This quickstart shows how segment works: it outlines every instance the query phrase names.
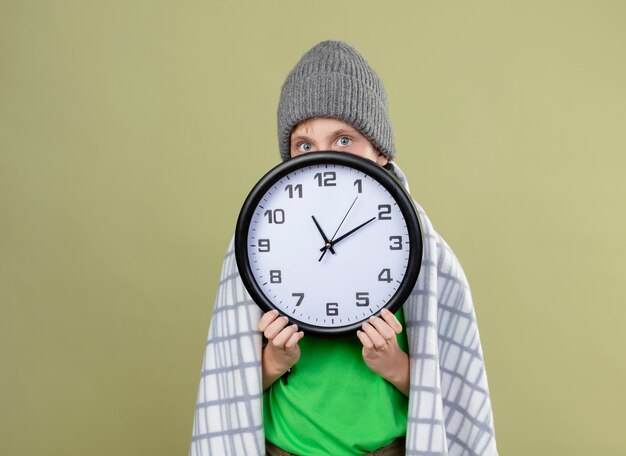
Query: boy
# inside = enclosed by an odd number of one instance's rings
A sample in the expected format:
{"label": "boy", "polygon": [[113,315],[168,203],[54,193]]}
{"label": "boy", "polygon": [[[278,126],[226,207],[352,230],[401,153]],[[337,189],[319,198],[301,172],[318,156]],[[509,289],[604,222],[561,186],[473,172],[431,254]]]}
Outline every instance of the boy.
{"label": "boy", "polygon": [[[424,255],[420,275],[411,296],[395,316],[386,310],[371,319],[353,336],[330,340],[306,336],[274,311],[262,314],[244,290],[236,270],[232,242],[225,260],[208,340],[195,417],[190,455],[225,454],[308,454],[406,454],[434,455],[461,454],[497,455],[486,376],[469,288],[460,265],[443,239],[436,233],[422,209],[418,206],[424,239]],[[282,88],[278,111],[279,148],[283,160],[316,150],[336,150],[360,155],[386,167],[406,185],[405,177],[394,162],[395,150],[384,88],[374,71],[357,51],[343,42],[325,41],[310,49],[292,70]]]}

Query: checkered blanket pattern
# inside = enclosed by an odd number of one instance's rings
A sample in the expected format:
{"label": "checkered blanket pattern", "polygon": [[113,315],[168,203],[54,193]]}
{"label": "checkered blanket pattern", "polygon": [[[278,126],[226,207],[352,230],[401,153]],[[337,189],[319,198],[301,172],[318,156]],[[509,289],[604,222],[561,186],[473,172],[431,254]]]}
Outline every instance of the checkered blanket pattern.
{"label": "checkered blanket pattern", "polygon": [[[416,285],[404,306],[406,329],[409,342],[411,382],[406,445],[407,455],[432,456],[497,455],[492,413],[484,363],[470,290],[461,266],[450,248],[434,230],[424,211],[416,205],[423,230],[424,252],[421,271]],[[190,456],[265,455],[262,415],[261,349],[262,341],[260,332],[256,329],[261,313],[246,291],[237,269],[232,240],[225,257],[206,346],[194,418]]]}

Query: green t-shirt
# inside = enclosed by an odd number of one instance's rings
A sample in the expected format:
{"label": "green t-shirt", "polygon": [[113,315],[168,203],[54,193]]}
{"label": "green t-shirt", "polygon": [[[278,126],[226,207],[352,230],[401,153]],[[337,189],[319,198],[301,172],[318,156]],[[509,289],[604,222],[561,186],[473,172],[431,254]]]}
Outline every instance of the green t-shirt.
{"label": "green t-shirt", "polygon": [[[306,335],[300,342],[301,356],[297,364],[292,368],[286,384],[280,379],[264,392],[264,423],[265,435],[268,440],[285,450],[299,455],[355,455],[371,452],[406,434],[407,422],[408,398],[388,382],[368,368],[362,357],[362,343],[355,335],[336,339],[324,339]],[[408,347],[404,330],[398,337],[399,346],[406,352]],[[403,313],[401,309],[395,314],[404,327]]]}

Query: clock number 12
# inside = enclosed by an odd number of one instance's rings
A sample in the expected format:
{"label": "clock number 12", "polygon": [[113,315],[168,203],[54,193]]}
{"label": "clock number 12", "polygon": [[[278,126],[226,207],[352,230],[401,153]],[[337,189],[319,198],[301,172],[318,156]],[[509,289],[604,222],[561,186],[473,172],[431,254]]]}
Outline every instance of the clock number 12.
{"label": "clock number 12", "polygon": [[333,171],[328,171],[323,173],[315,173],[314,177],[318,182],[319,187],[325,186],[324,187],[336,186],[336,173]]}

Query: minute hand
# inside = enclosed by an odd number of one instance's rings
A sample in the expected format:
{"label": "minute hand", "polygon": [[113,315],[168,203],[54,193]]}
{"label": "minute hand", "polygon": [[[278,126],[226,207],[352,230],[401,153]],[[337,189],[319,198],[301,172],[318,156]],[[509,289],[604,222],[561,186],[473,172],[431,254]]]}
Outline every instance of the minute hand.
{"label": "minute hand", "polygon": [[[365,226],[371,222],[376,219],[376,217],[372,217],[372,218],[368,220],[349,231],[344,234],[338,238],[331,241],[330,240],[331,247],[335,245],[339,242]],[[326,249],[327,248],[325,245],[324,247],[319,250],[322,251]]]}

